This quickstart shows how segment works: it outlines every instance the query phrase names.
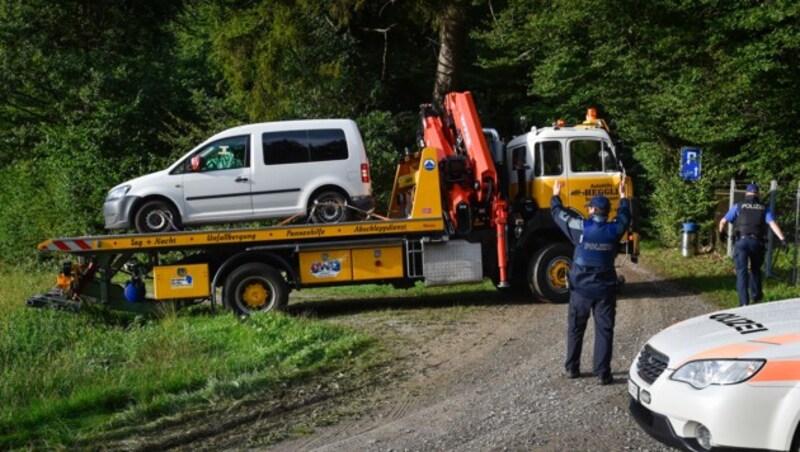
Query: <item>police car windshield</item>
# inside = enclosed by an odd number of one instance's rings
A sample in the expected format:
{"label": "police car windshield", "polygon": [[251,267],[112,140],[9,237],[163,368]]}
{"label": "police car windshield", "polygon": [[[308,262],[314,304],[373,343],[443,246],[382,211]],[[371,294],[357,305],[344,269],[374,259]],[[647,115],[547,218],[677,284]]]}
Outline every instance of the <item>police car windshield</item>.
{"label": "police car windshield", "polygon": [[570,141],[570,152],[571,168],[573,172],[614,172],[618,171],[618,164],[616,159],[608,144],[601,140],[580,139]]}

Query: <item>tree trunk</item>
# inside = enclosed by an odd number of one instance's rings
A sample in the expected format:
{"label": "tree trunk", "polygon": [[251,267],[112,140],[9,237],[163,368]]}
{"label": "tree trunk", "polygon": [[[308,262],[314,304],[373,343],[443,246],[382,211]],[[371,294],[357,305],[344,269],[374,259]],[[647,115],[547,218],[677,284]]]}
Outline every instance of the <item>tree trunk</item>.
{"label": "tree trunk", "polygon": [[469,4],[465,1],[456,0],[448,2],[443,10],[439,22],[439,52],[437,60],[436,78],[433,93],[433,101],[437,103],[442,101],[445,94],[452,91],[457,87],[461,70],[461,63],[466,33],[466,23]]}

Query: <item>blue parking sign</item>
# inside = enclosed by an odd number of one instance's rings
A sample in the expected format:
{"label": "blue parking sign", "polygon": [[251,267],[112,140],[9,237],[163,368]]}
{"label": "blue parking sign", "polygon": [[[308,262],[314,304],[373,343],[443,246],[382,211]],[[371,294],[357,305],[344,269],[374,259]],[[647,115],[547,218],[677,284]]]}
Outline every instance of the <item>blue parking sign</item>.
{"label": "blue parking sign", "polygon": [[686,180],[698,180],[701,175],[701,150],[696,148],[690,148],[686,147],[682,149],[682,153],[680,175],[681,179]]}

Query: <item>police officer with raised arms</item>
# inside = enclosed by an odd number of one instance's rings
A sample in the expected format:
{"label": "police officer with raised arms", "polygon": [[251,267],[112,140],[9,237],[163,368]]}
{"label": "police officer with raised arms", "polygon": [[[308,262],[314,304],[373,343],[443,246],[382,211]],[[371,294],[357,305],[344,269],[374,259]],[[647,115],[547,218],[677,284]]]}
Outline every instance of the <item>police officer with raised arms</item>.
{"label": "police officer with raised arms", "polygon": [[[755,184],[749,184],[746,188],[744,201],[733,206],[719,222],[720,239],[726,240],[725,226],[729,223],[733,224],[733,231],[735,243],[733,255],[737,279],[736,285],[740,306],[749,305],[751,295],[754,303],[759,302],[763,297],[761,267],[764,261],[766,236],[767,232],[766,228],[767,224],[779,239],[783,248],[787,249],[788,245],[779,225],[768,207],[759,200],[759,187]],[[748,276],[748,260],[751,268]]]}
{"label": "police officer with raised arms", "polygon": [[568,277],[570,296],[568,315],[568,347],[565,367],[568,378],[577,378],[579,374],[583,337],[591,313],[594,317],[595,327],[594,374],[602,385],[613,383],[610,366],[612,356],[613,332],[615,321],[617,276],[614,263],[620,238],[629,225],[631,217],[629,201],[626,197],[624,179],[619,186],[620,203],[614,220],[608,221],[611,201],[603,195],[595,195],[587,205],[589,215],[588,219],[564,208],[559,196],[564,183],[555,181],[551,203],[551,212],[555,222],[575,246],[574,256]]}

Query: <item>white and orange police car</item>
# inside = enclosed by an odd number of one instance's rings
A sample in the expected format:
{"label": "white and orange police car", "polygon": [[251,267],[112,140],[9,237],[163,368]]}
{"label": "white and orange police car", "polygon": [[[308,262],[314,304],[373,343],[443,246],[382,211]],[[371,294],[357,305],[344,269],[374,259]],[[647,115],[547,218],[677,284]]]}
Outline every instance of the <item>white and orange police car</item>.
{"label": "white and orange police car", "polygon": [[630,368],[628,386],[631,413],[642,428],[659,441],[678,448],[697,451],[734,449],[800,451],[800,298],[760,304],[712,313],[675,324],[652,337],[642,348]]}

